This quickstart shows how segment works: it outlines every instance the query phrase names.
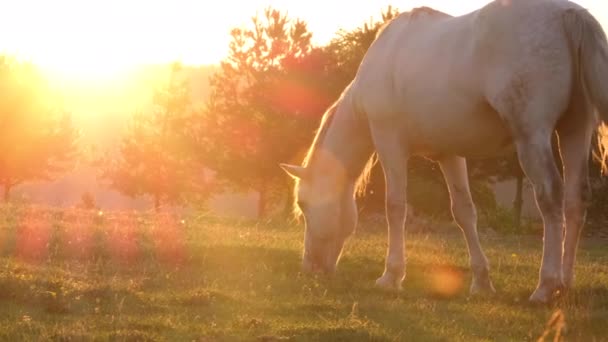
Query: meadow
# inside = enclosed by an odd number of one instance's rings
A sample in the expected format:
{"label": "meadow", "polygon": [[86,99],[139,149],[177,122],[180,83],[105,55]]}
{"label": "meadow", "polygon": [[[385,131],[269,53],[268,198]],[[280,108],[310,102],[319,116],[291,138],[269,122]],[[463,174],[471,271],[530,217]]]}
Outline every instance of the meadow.
{"label": "meadow", "polygon": [[608,339],[608,241],[597,238],[584,238],[580,248],[575,290],[549,306],[531,306],[526,301],[535,284],[541,255],[542,237],[537,235],[505,235],[482,230],[482,242],[492,263],[491,273],[497,292],[496,296],[470,297],[468,291],[470,276],[465,245],[459,230],[450,224],[432,224],[414,229],[408,236],[408,275],[402,292],[384,292],[373,288],[374,279],[382,273],[386,239],[382,222],[363,222],[348,244],[336,275],[330,278],[300,274],[299,269],[303,234],[301,225],[279,221],[257,223],[218,219],[202,215],[181,216],[149,213],[113,213],[7,206],[0,208],[0,340],[111,341],[512,341],[553,339],[557,330],[562,339],[573,341],[600,341]]}

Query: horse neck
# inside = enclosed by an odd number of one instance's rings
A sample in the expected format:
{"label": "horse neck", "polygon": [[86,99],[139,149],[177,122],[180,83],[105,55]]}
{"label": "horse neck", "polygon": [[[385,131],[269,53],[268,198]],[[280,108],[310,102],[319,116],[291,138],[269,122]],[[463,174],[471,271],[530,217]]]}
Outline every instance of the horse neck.
{"label": "horse neck", "polygon": [[367,162],[373,152],[373,148],[368,123],[364,115],[356,112],[352,105],[352,101],[346,96],[340,100],[334,116],[323,141],[319,148],[323,149],[328,158],[334,158],[343,166],[348,178],[353,182],[360,176],[364,169]]}

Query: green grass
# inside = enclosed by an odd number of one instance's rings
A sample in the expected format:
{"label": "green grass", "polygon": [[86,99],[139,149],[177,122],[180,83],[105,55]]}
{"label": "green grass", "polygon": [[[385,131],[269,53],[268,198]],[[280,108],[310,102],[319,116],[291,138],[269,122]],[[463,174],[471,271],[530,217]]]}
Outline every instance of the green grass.
{"label": "green grass", "polygon": [[[498,295],[487,298],[469,298],[467,290],[470,279],[464,242],[457,229],[438,229],[417,231],[408,236],[408,274],[402,293],[381,292],[373,287],[374,279],[382,273],[387,235],[381,229],[364,225],[348,244],[337,274],[331,279],[301,275],[299,269],[302,241],[302,227],[282,224],[248,224],[203,218],[161,219],[153,215],[117,214],[110,215],[71,211],[46,211],[12,207],[2,209],[0,220],[0,340],[15,341],[40,340],[76,341],[85,340],[140,341],[312,341],[512,341],[535,340],[543,334],[547,322],[558,309],[564,314],[566,339],[576,341],[606,340],[608,333],[608,253],[605,241],[584,240],[580,249],[575,290],[556,304],[545,307],[529,306],[526,301],[536,282],[542,242],[540,236],[518,236],[482,235],[482,242],[493,265],[491,273]],[[439,296],[432,286],[436,271],[446,269],[464,282],[452,296]]]}

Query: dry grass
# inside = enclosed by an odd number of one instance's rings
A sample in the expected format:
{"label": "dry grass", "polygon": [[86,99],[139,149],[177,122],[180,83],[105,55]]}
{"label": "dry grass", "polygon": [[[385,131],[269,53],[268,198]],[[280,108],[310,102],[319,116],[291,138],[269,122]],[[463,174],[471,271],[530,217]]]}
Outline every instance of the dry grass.
{"label": "dry grass", "polygon": [[[201,218],[161,216],[123,213],[118,214],[5,207],[0,211],[0,340],[119,341],[308,341],[312,340],[351,341],[471,341],[550,340],[602,341],[608,333],[608,252],[605,241],[584,240],[581,246],[576,289],[553,306],[530,307],[526,300],[535,284],[541,252],[541,238],[528,236],[481,235],[493,267],[491,274],[499,294],[489,298],[468,298],[469,275],[465,246],[459,232],[447,229],[420,230],[408,236],[409,263],[408,276],[402,293],[387,293],[374,290],[373,281],[382,272],[385,241],[384,232],[365,232],[365,225],[349,243],[337,275],[330,279],[305,276],[298,272],[302,242],[302,228],[272,223],[260,225]],[[448,292],[439,291],[447,280],[453,283]]]}

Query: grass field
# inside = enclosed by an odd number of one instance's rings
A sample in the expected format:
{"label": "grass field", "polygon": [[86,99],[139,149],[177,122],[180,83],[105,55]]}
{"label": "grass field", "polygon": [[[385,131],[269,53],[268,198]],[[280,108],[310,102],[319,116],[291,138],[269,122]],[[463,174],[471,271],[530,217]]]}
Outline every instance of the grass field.
{"label": "grass field", "polygon": [[[408,275],[402,293],[380,292],[373,287],[374,279],[382,273],[386,234],[381,228],[363,226],[348,244],[337,274],[331,280],[299,274],[302,239],[302,227],[277,223],[251,224],[192,217],[178,218],[148,214],[114,214],[4,207],[0,219],[0,340],[15,341],[40,340],[77,341],[86,340],[141,341],[317,341],[517,341],[538,339],[546,331],[559,330],[563,317],[565,339],[575,341],[608,341],[608,241],[584,239],[580,250],[575,291],[550,307],[532,307],[525,302],[536,282],[541,249],[541,237],[482,234],[482,240],[493,267],[491,273],[498,293],[495,297],[469,298],[467,290],[470,279],[464,242],[456,229],[432,227],[409,234],[407,244],[409,250]],[[552,328],[546,329],[547,323],[555,313],[562,313],[555,321]]]}

